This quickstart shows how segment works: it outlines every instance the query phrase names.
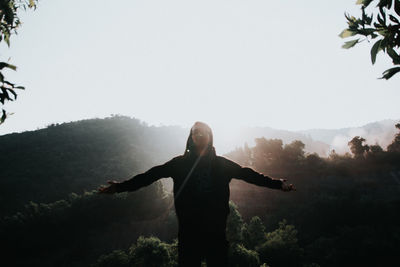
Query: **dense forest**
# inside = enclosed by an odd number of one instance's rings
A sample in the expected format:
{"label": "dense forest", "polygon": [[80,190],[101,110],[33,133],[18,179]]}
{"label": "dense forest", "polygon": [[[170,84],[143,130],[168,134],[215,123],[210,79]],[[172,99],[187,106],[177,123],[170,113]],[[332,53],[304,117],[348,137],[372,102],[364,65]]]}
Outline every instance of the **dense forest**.
{"label": "dense forest", "polygon": [[[99,195],[93,190],[110,178],[128,177],[183,152],[187,131],[177,127],[150,127],[132,118],[117,116],[111,118],[83,121],[50,126],[37,131],[0,136],[0,197],[1,231],[3,261],[16,266],[176,266],[177,254],[177,225],[171,193],[159,182],[135,192],[112,195]],[[244,146],[224,155],[238,163],[273,177],[285,178],[296,185],[297,191],[288,193],[254,186],[237,180],[231,182],[231,211],[228,222],[227,233],[230,244],[230,259],[233,266],[395,266],[400,239],[400,132],[387,148],[368,144],[359,135],[348,141],[351,154],[339,155],[333,150],[328,157],[306,153],[304,143],[298,140],[285,144],[279,139],[256,138],[254,147]]]}
{"label": "dense forest", "polygon": [[114,116],[106,119],[93,119],[55,125],[51,125],[46,128],[35,131],[11,134],[0,136],[0,160],[2,168],[0,168],[0,214],[12,213],[20,210],[24,205],[30,201],[46,203],[66,198],[72,192],[80,194],[94,189],[109,179],[129,178],[133,175],[146,170],[155,164],[159,164],[176,155],[183,153],[187,136],[187,131],[179,127],[150,127],[136,119],[123,116]]}

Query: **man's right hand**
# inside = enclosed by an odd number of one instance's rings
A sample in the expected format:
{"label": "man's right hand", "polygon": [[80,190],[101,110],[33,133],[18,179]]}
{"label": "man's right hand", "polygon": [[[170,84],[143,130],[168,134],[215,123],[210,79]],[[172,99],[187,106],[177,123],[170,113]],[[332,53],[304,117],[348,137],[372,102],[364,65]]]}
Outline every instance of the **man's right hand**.
{"label": "man's right hand", "polygon": [[106,182],[110,185],[108,186],[102,186],[98,188],[98,193],[105,194],[113,194],[117,192],[117,184],[119,184],[119,182],[113,181],[108,181]]}
{"label": "man's right hand", "polygon": [[282,183],[282,185],[281,190],[287,192],[292,191],[296,191],[296,189],[294,185],[293,184],[289,184],[287,183],[287,179],[280,179]]}

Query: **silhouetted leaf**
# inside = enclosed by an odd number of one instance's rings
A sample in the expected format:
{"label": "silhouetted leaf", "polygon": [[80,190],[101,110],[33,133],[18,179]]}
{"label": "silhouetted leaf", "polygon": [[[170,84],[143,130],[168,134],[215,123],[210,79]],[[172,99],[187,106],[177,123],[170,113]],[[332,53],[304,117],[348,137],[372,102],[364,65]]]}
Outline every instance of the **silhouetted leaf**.
{"label": "silhouetted leaf", "polygon": [[390,69],[389,69],[384,72],[383,71],[383,76],[379,79],[384,79],[388,80],[389,79],[394,75],[399,72],[400,72],[400,67],[395,67]]}
{"label": "silhouetted leaf", "polygon": [[392,60],[394,65],[400,64],[400,57],[397,53],[392,47],[388,47],[387,50],[388,55],[390,56]]}
{"label": "silhouetted leaf", "polygon": [[371,49],[371,58],[372,64],[375,64],[376,60],[377,53],[380,51],[381,47],[382,39],[375,42],[375,43]]}
{"label": "silhouetted leaf", "polygon": [[399,23],[399,20],[392,15],[389,16],[389,17],[392,22]]}
{"label": "silhouetted leaf", "polygon": [[348,49],[354,46],[358,43],[359,39],[355,39],[355,40],[345,42],[345,44],[343,44],[342,48],[347,49]]}
{"label": "silhouetted leaf", "polygon": [[15,70],[16,70],[16,66],[3,62],[0,62],[0,70],[4,68],[9,68]]}
{"label": "silhouetted leaf", "polygon": [[14,99],[17,99],[17,95],[14,90],[10,89],[7,90],[14,96]]}
{"label": "silhouetted leaf", "polygon": [[2,116],[0,120],[0,124],[4,122],[7,116],[6,117],[6,112],[3,108],[2,112]]}

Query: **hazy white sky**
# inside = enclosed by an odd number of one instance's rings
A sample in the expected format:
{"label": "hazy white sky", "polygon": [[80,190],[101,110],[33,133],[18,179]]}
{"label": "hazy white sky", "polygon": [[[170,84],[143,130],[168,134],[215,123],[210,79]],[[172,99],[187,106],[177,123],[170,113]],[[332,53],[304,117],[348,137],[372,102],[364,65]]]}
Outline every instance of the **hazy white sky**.
{"label": "hazy white sky", "polygon": [[0,134],[42,127],[52,123],[121,114],[135,117],[154,125],[175,125],[190,126],[195,120],[202,120],[214,127],[226,127],[230,125],[267,126],[283,129],[296,130],[311,128],[337,128],[361,125],[375,120],[400,118],[398,100],[400,96],[399,75],[388,81],[376,79],[391,65],[387,58],[379,54],[376,65],[372,67],[369,56],[370,44],[363,43],[350,50],[342,49],[343,40],[337,36],[346,26],[344,11],[359,16],[359,7],[351,0],[309,0],[305,1],[285,0],[278,1],[262,0],[204,0],[200,1],[176,0],[121,0],[115,1],[95,0],[40,0],[37,11],[20,14],[24,23],[17,35],[11,38],[11,48],[2,47],[2,60],[12,57],[10,62],[18,66],[18,71],[7,75],[11,81],[26,86],[27,90],[20,92],[17,102],[5,104],[6,111],[15,113],[0,128]]}

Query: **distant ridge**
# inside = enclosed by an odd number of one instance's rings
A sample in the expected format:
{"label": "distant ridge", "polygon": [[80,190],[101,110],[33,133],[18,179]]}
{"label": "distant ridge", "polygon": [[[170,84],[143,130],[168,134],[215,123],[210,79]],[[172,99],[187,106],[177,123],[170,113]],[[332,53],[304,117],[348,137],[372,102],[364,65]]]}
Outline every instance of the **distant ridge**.
{"label": "distant ridge", "polygon": [[400,120],[391,120],[387,119],[370,123],[359,127],[352,127],[337,129],[312,129],[300,131],[297,132],[303,134],[310,136],[312,139],[323,142],[330,145],[331,149],[334,149],[338,152],[347,152],[347,142],[351,140],[355,136],[360,136],[366,139],[367,144],[379,144],[382,148],[386,149],[387,145],[389,145],[393,139],[395,134],[397,133],[397,129],[395,128],[395,124],[400,122]]}

